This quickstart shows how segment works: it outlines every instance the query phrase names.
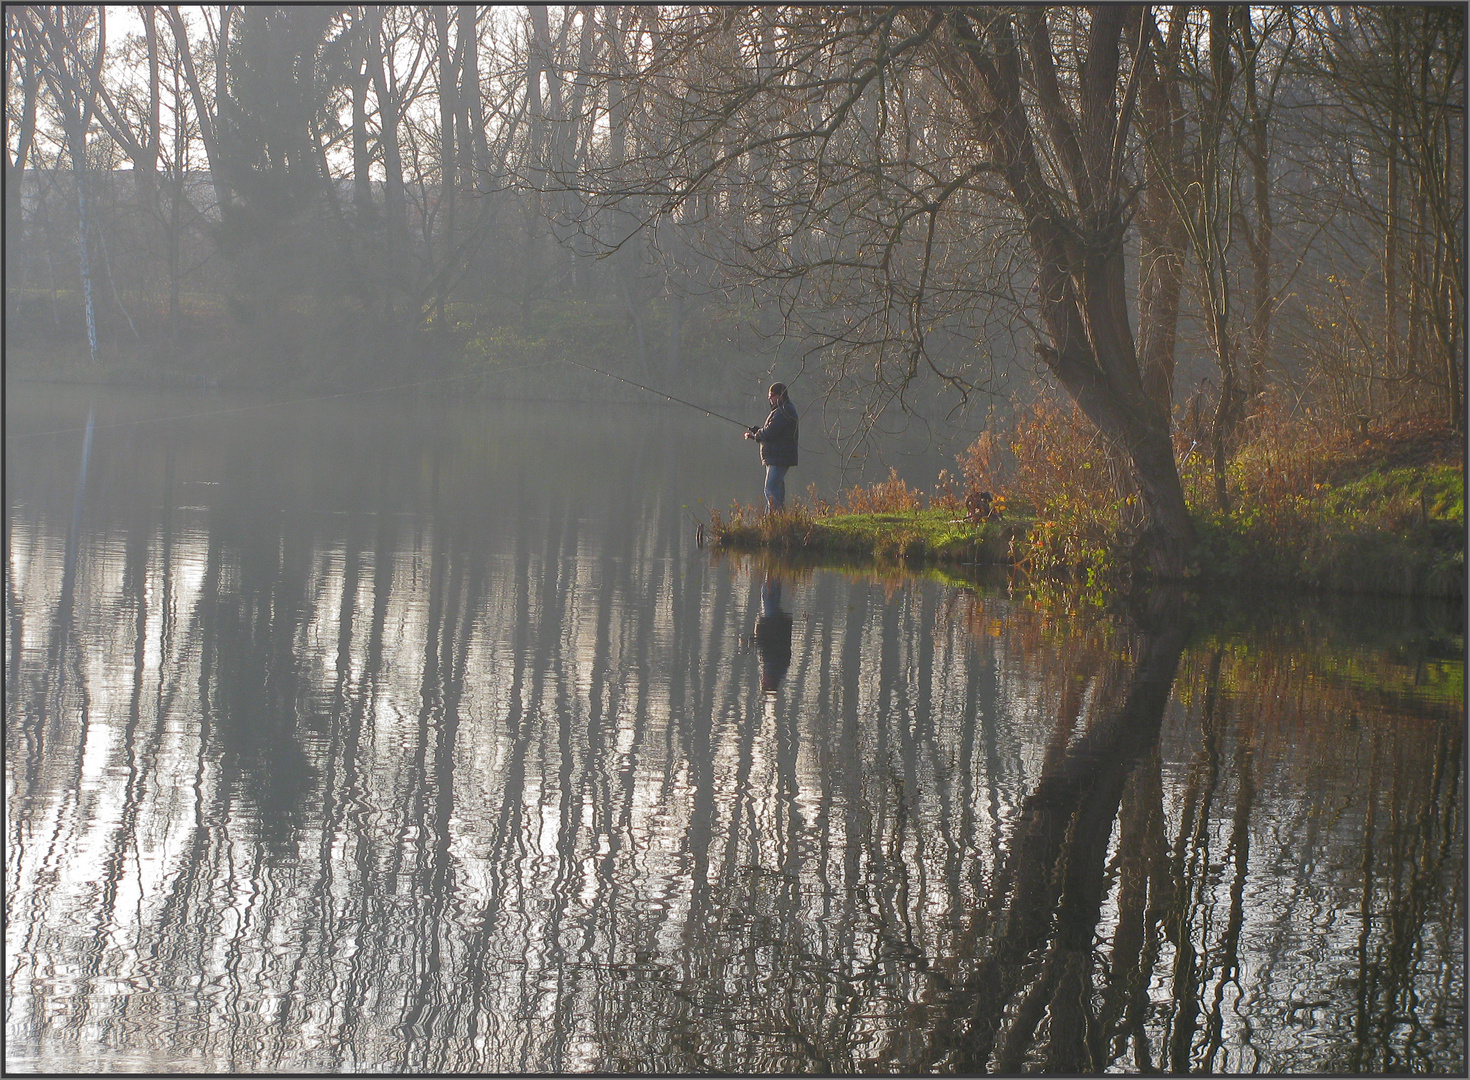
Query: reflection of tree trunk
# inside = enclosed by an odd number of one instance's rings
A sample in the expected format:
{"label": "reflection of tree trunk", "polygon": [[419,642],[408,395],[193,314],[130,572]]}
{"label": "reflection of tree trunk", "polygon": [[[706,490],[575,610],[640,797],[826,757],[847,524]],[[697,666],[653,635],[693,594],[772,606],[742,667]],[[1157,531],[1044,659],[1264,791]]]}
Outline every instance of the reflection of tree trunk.
{"label": "reflection of tree trunk", "polygon": [[1223,653],[1218,649],[1212,657],[1200,719],[1204,742],[1189,771],[1179,833],[1173,856],[1172,902],[1166,919],[1175,952],[1172,985],[1174,1012],[1166,1047],[1171,1071],[1187,1071],[1199,1010],[1199,991],[1202,963],[1194,948],[1192,914],[1197,903],[1204,906],[1202,894],[1209,885],[1209,816],[1219,778],[1220,736],[1219,681]]}
{"label": "reflection of tree trunk", "polygon": [[1118,916],[1110,960],[1111,974],[1103,994],[1100,1012],[1092,1033],[1090,1055],[1095,1063],[1122,1055],[1123,1045],[1110,1048],[1111,1041],[1135,1036],[1143,1056],[1134,1062],[1139,1069],[1147,1068],[1147,1045],[1143,1033],[1143,1015],[1148,1002],[1148,988],[1156,949],[1148,948],[1156,921],[1150,909],[1157,906],[1156,886],[1153,890],[1156,840],[1162,833],[1161,762],[1156,748],[1131,774],[1120,805],[1116,871],[1119,879]]}
{"label": "reflection of tree trunk", "polygon": [[[575,532],[565,537],[553,506],[546,537],[537,544],[528,534],[524,517],[515,552],[515,608],[510,653],[514,659],[508,679],[507,710],[504,725],[511,738],[503,774],[503,796],[488,844],[488,857],[495,862],[485,902],[476,917],[479,927],[474,939],[467,945],[465,969],[470,973],[463,993],[470,1015],[484,1014],[497,985],[491,977],[495,965],[487,960],[504,911],[505,890],[520,877],[518,848],[525,812],[526,762],[533,740],[540,732],[544,683],[554,670],[550,655],[562,627],[569,625],[568,603],[570,587],[564,554],[576,548]],[[538,578],[531,566],[533,544],[543,554],[539,593],[533,600]],[[540,633],[533,633],[532,611],[538,612]]]}
{"label": "reflection of tree trunk", "polygon": [[[1223,998],[1227,984],[1234,983],[1239,993],[1239,944],[1244,918],[1244,894],[1250,854],[1250,819],[1254,804],[1255,789],[1252,756],[1253,725],[1251,712],[1245,709],[1236,739],[1234,767],[1237,788],[1231,835],[1226,852],[1226,861],[1232,863],[1235,871],[1230,890],[1230,903],[1226,926],[1216,953],[1216,961],[1212,966],[1219,973],[1208,1021],[1208,1040],[1202,1071],[1213,1074],[1215,1056],[1223,1046]],[[1218,663],[1213,672],[1218,676]]]}
{"label": "reflection of tree trunk", "polygon": [[1370,946],[1374,924],[1375,834],[1381,746],[1379,733],[1375,731],[1366,794],[1367,802],[1363,832],[1362,858],[1360,863],[1361,885],[1361,902],[1359,910],[1359,932],[1357,944],[1357,972],[1354,1021],[1353,1025],[1354,1037],[1347,1071],[1356,1074],[1364,1071],[1364,1055],[1369,1034],[1370,1016],[1376,992],[1376,964],[1371,961]]}
{"label": "reflection of tree trunk", "polygon": [[[1082,1068],[1090,1055],[1085,1041],[1087,970],[1106,883],[1105,862],[1109,839],[1128,780],[1156,748],[1160,727],[1188,629],[1178,595],[1161,590],[1155,594],[1133,653],[1137,657],[1117,711],[1104,713],[1056,759],[1052,759],[1023,805],[1007,864],[995,883],[995,895],[1004,900],[1004,911],[990,928],[978,917],[970,933],[980,960],[971,974],[956,988],[934,1027],[928,1065],[969,1073],[986,1070],[997,1047],[1004,1058],[998,1065],[1020,1065],[1033,1038],[1031,1025],[1041,1009],[1024,1004],[1008,1022],[1007,1008],[1017,993],[1052,981],[1040,994],[1052,1019],[1047,1039],[1046,1059],[1060,1068]],[[1039,969],[1027,960],[1050,939],[1051,945]]]}

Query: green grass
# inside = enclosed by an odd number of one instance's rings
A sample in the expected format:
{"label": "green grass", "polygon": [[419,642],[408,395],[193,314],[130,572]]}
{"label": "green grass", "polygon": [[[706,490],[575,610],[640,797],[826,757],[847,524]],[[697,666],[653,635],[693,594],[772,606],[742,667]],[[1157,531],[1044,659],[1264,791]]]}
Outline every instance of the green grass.
{"label": "green grass", "polygon": [[1397,519],[1406,524],[1416,521],[1421,524],[1433,521],[1464,525],[1464,478],[1459,466],[1442,463],[1425,466],[1376,469],[1338,486],[1329,486],[1323,500],[1324,510],[1335,516],[1347,519],[1377,520],[1383,518]]}
{"label": "green grass", "polygon": [[836,513],[816,516],[800,508],[766,516],[742,507],[727,521],[717,514],[711,532],[716,545],[735,550],[767,550],[835,556],[857,555],[882,561],[923,561],[941,563],[1003,563],[1011,561],[1011,539],[1024,534],[1029,522],[1004,519],[970,526],[955,509],[937,508],[887,513]]}

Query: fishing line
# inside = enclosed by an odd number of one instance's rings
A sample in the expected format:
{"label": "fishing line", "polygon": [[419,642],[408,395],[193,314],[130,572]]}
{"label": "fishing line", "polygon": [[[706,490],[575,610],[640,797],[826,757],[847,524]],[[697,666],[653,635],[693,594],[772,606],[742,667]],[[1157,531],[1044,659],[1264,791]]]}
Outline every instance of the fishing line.
{"label": "fishing line", "polygon": [[[5,433],[6,440],[19,440],[85,432],[122,429],[176,421],[201,419],[288,406],[342,399],[370,394],[412,389],[500,373],[518,371],[540,366],[541,361],[512,367],[498,368],[439,378],[381,387],[214,410],[99,425],[89,424],[85,427],[46,430],[41,432]],[[754,430],[752,426],[694,403],[615,374],[567,357],[560,357],[566,362],[657,395],[735,425],[745,430]]]}
{"label": "fishing line", "polygon": [[[747,431],[757,430],[754,426],[718,413],[705,407],[612,373],[567,357],[559,358],[572,364],[627,384],[697,410],[708,416],[720,419],[738,426]],[[809,455],[821,455],[822,451],[807,447],[800,452]]]}
{"label": "fishing line", "polygon": [[[188,414],[182,414],[136,421],[120,422],[96,426],[96,430],[109,430],[182,420],[191,420],[301,404],[318,402],[419,387],[479,377],[489,374],[522,370],[536,366],[540,363],[530,363],[511,368],[498,368],[459,375],[341,393],[273,402]],[[63,434],[75,434],[89,429],[79,427],[73,428],[14,434],[6,432],[6,439],[24,439]]]}
{"label": "fishing line", "polygon": [[720,414],[705,407],[623,377],[566,357],[561,357],[567,362],[605,376],[698,410],[709,416],[723,420],[736,425],[745,430],[753,430],[752,426],[741,421]]}

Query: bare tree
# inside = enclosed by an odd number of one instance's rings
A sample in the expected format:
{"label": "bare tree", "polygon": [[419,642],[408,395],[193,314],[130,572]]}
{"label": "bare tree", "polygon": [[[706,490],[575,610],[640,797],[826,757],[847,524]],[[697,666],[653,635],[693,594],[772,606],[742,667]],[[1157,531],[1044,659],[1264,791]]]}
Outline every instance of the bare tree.
{"label": "bare tree", "polygon": [[5,52],[6,84],[5,231],[7,296],[21,279],[19,253],[24,250],[24,226],[22,208],[25,170],[35,142],[37,113],[41,84],[39,31],[33,14],[26,7],[6,7],[5,16],[6,46]]}
{"label": "bare tree", "polygon": [[164,11],[174,38],[176,58],[192,100],[200,140],[203,146],[218,204],[223,211],[234,203],[234,193],[227,177],[227,171],[217,132],[222,104],[225,99],[225,75],[232,21],[238,5],[220,5],[220,21],[217,29],[211,26],[215,82],[213,95],[208,97],[193,55],[193,49],[180,5],[168,5]]}
{"label": "bare tree", "polygon": [[44,60],[41,70],[58,111],[70,159],[78,217],[77,241],[89,354],[93,364],[100,360],[93,292],[92,260],[88,244],[89,221],[88,194],[88,137],[96,112],[96,92],[105,52],[105,8],[76,6],[36,7]]}
{"label": "bare tree", "polygon": [[[1464,12],[1457,8],[1326,8],[1304,9],[1303,40],[1292,75],[1298,85],[1316,92],[1300,124],[1320,186],[1336,194],[1343,224],[1324,223],[1340,261],[1331,280],[1341,293],[1349,276],[1356,279],[1352,294],[1337,297],[1337,320],[1349,332],[1328,375],[1358,388],[1342,391],[1343,408],[1364,418],[1408,406],[1426,391],[1437,399],[1441,415],[1458,427],[1464,426],[1463,242]],[[1369,289],[1382,292],[1366,303]]]}
{"label": "bare tree", "polygon": [[1178,201],[1171,195],[1171,167],[1183,160],[1187,116],[1182,98],[1179,62],[1188,9],[1175,7],[1165,33],[1157,26],[1152,8],[1130,10],[1126,41],[1147,45],[1133,54],[1139,69],[1140,134],[1144,148],[1142,186],[1137,217],[1139,235],[1138,350],[1142,376],[1151,399],[1164,410],[1172,409],[1178,318],[1188,239]]}
{"label": "bare tree", "polygon": [[1272,313],[1279,302],[1275,289],[1273,271],[1274,214],[1271,188],[1272,130],[1278,94],[1296,43],[1297,21],[1292,7],[1268,11],[1258,26],[1251,17],[1237,19],[1235,43],[1244,95],[1239,138],[1248,171],[1247,179],[1253,218],[1242,223],[1251,269],[1247,384],[1250,401],[1258,403],[1266,389]]}

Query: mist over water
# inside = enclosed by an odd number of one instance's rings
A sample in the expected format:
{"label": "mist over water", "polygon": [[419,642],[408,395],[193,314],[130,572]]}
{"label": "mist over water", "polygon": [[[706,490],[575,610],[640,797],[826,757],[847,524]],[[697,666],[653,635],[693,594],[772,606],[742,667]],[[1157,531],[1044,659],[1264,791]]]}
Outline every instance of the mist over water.
{"label": "mist over water", "polygon": [[[350,400],[123,428],[108,424],[228,406],[227,400],[15,388],[7,401],[6,732],[7,1066],[16,1070],[857,1072],[998,1071],[1464,1071],[1463,643],[1460,613],[1401,604],[1286,604],[1277,616],[1155,594],[1128,618],[1038,608],[1005,588],[813,570],[714,555],[694,545],[694,517],[760,495],[759,468],[736,428],[671,408]],[[831,495],[839,461],[813,454],[790,477],[793,494],[815,479]],[[81,433],[25,439],[24,432],[83,427],[91,404],[99,410],[84,474]],[[935,451],[909,478],[925,488],[950,461]]]}

